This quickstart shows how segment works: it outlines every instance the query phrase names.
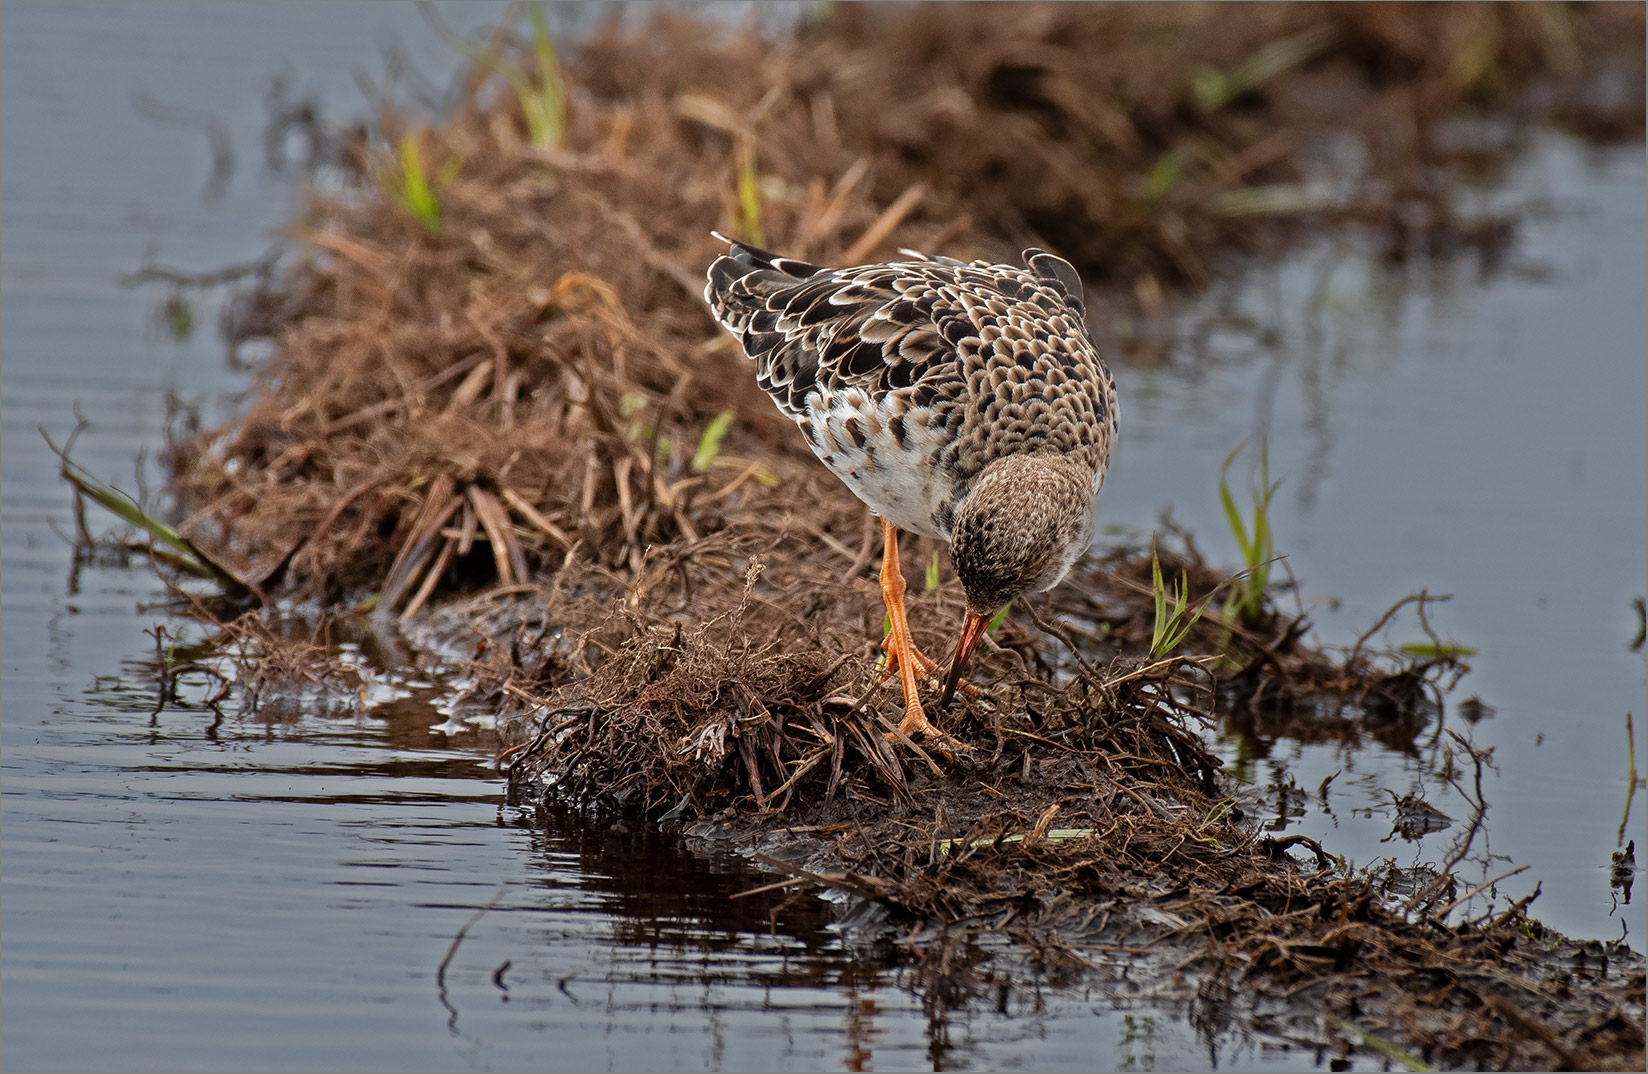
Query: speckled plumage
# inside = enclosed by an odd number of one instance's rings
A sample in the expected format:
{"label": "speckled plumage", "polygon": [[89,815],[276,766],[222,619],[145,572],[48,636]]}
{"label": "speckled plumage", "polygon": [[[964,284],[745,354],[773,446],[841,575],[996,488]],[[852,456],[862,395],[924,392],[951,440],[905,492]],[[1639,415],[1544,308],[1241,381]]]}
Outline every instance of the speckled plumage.
{"label": "speckled plumage", "polygon": [[801,428],[816,455],[891,526],[951,542],[952,559],[974,613],[992,612],[1021,593],[1045,590],[1061,580],[1092,538],[1094,500],[1103,480],[1116,427],[1115,387],[1088,331],[1079,276],[1067,262],[1040,250],[1024,251],[1025,267],[912,256],[908,261],[827,270],[736,242],[709,266],[705,300],[755,363],[758,383]]}
{"label": "speckled plumage", "polygon": [[1115,428],[1116,403],[1113,383],[1088,334],[1079,279],[1067,262],[1037,250],[1025,251],[1026,268],[942,259],[917,260],[830,270],[776,256],[738,243],[710,266],[706,300],[756,363],[758,383],[801,428],[816,454],[871,507],[901,529],[951,540],[956,508],[991,461],[1013,454],[1063,455],[1089,476],[1094,494],[1102,482]]}

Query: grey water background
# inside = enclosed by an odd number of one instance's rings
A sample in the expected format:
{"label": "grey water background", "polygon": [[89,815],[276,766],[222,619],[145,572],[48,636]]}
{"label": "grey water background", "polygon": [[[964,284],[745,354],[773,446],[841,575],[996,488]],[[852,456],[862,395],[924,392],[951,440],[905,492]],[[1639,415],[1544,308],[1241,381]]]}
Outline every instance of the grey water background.
{"label": "grey water background", "polygon": [[[1329,1058],[1228,1034],[1202,1037],[1161,1001],[1036,983],[949,1007],[912,993],[879,947],[837,929],[824,900],[727,896],[769,881],[740,861],[648,829],[529,814],[505,803],[484,735],[432,731],[442,718],[416,706],[272,711],[215,722],[201,709],[153,711],[151,628],[189,629],[150,605],[164,595],[145,562],[71,570],[69,496],[35,427],[64,439],[77,405],[94,424],[76,443],[78,461],[129,489],[138,457],[161,446],[169,390],[226,415],[245,375],[227,369],[206,308],[184,344],[152,327],[155,292],[118,283],[146,257],[202,271],[257,257],[292,216],[292,183],[262,167],[263,96],[276,74],[338,118],[366,112],[355,69],[380,79],[390,42],[439,85],[461,63],[408,4],[6,4],[0,8],[0,908],[0,1060],[7,1069],[893,1068],[1303,1068]],[[1486,876],[1527,862],[1499,900],[1544,886],[1530,913],[1569,935],[1643,941],[1641,902],[1616,907],[1606,873],[1629,798],[1624,713],[1634,712],[1648,753],[1642,653],[1629,651],[1648,540],[1648,243],[1642,146],[1598,151],[1553,134],[1505,182],[1465,196],[1537,205],[1506,264],[1485,273],[1473,258],[1393,269],[1353,239],[1325,239],[1275,264],[1245,265],[1184,313],[1182,336],[1158,365],[1114,361],[1124,404],[1121,446],[1101,502],[1101,523],[1147,532],[1167,504],[1213,560],[1235,561],[1217,500],[1218,463],[1241,440],[1268,440],[1279,541],[1325,641],[1346,645],[1398,598],[1421,587],[1454,595],[1431,616],[1443,636],[1479,650],[1441,718],[1458,730],[1457,702],[1477,696],[1495,712],[1469,731],[1493,751]],[[1280,777],[1308,790],[1290,823],[1355,861],[1440,862],[1453,831],[1412,843],[1393,837],[1390,794],[1424,787],[1452,817],[1466,812],[1436,788],[1429,731],[1415,750],[1265,740],[1221,747],[1260,792]],[[202,197],[212,162],[202,133],[138,116],[137,95],[211,112],[231,135],[237,166],[217,201]],[[502,5],[441,5],[445,20],[466,31],[493,24]],[[435,971],[463,923],[501,891],[455,955],[441,995]],[[1423,640],[1409,615],[1383,632],[1391,644]],[[1642,834],[1639,794],[1626,838]]]}

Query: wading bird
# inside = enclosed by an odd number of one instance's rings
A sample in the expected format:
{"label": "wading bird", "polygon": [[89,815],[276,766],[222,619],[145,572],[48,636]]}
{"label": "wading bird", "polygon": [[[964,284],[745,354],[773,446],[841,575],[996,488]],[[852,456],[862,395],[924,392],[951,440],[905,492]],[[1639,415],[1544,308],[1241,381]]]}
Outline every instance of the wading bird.
{"label": "wading bird", "polygon": [[1020,595],[1058,585],[1091,542],[1096,504],[1116,430],[1116,388],[1087,328],[1080,277],[1068,262],[1038,249],[1026,250],[1024,268],[907,253],[911,260],[828,270],[717,236],[731,246],[709,266],[705,299],[755,364],[758,384],[801,429],[813,451],[881,520],[885,547],[880,581],[891,626],[884,643],[888,673],[899,672],[906,702],[901,733],[937,735],[918,698],[918,681],[939,667],[915,647],[908,628],[897,544],[898,529],[946,541],[966,598],[966,611],[939,705],[947,705],[992,615]]}

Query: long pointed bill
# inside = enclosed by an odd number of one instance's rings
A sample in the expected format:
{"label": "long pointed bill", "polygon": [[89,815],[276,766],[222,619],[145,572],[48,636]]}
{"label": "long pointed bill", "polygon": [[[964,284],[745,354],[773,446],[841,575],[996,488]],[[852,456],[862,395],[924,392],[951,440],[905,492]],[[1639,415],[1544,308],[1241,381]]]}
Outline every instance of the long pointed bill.
{"label": "long pointed bill", "polygon": [[966,613],[958,640],[956,652],[945,685],[940,705],[942,707],[948,706],[959,683],[968,658],[987,629],[988,617],[969,610]]}

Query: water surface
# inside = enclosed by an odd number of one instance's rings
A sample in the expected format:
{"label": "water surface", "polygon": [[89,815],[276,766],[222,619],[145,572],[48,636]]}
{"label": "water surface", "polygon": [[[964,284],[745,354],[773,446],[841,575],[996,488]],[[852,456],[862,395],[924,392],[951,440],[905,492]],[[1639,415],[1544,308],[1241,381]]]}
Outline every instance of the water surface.
{"label": "water surface", "polygon": [[[835,928],[832,904],[814,897],[728,897],[772,878],[653,829],[539,814],[505,803],[485,734],[435,732],[445,717],[420,704],[268,706],[258,718],[155,703],[153,628],[183,634],[147,564],[72,567],[69,500],[34,426],[66,437],[78,406],[92,422],[75,452],[94,472],[132,488],[135,459],[162,444],[168,391],[225,414],[244,379],[226,368],[209,323],[181,344],[151,326],[152,293],[118,284],[145,256],[199,270],[256,258],[291,214],[290,181],[261,166],[264,94],[276,74],[339,117],[362,111],[355,69],[381,76],[383,44],[398,43],[438,91],[458,63],[408,5],[7,5],[0,9],[0,352],[0,642],[4,839],[0,846],[0,1032],[9,1069],[883,1068],[1309,1068],[1330,1058],[1225,1034],[1206,1039],[1161,1004],[1031,981],[951,1007],[924,999],[878,945]],[[1213,558],[1235,558],[1217,509],[1217,464],[1240,439],[1267,435],[1280,492],[1277,541],[1306,590],[1325,638],[1348,642],[1399,596],[1423,586],[1455,596],[1433,619],[1444,633],[1481,651],[1451,703],[1476,693],[1497,711],[1473,730],[1500,765],[1489,786],[1492,849],[1545,884],[1535,914],[1575,936],[1618,936],[1629,912],[1612,908],[1605,869],[1626,801],[1623,713],[1643,714],[1643,669],[1628,599],[1644,591],[1644,170],[1641,151],[1599,153],[1552,138],[1514,184],[1553,203],[1523,234],[1519,270],[1481,278],[1464,262],[1432,273],[1388,271],[1351,246],[1313,248],[1275,268],[1249,268],[1197,308],[1218,326],[1206,355],[1188,341],[1154,369],[1117,363],[1124,404],[1122,445],[1101,505],[1104,521],[1146,530],[1169,502]],[[1447,840],[1388,844],[1389,796],[1427,778],[1430,754],[1367,744],[1355,749],[1280,741],[1224,746],[1262,784],[1285,768],[1304,787],[1343,772],[1297,823],[1354,860],[1438,860]],[[134,96],[208,110],[231,135],[237,165],[217,200],[205,198],[212,156],[201,132],[139,118]],[[487,24],[498,6],[442,6],[460,29]],[[1278,331],[1274,344],[1229,329],[1234,314]],[[490,903],[452,957],[441,989],[436,973],[460,929]],[[1387,632],[1393,642],[1419,640],[1411,619]],[[1330,261],[1325,301],[1311,300]]]}

